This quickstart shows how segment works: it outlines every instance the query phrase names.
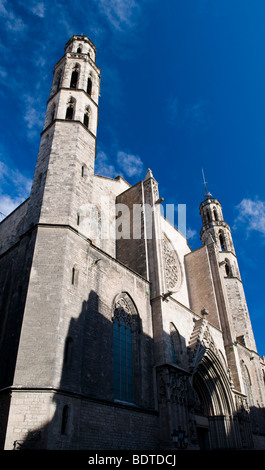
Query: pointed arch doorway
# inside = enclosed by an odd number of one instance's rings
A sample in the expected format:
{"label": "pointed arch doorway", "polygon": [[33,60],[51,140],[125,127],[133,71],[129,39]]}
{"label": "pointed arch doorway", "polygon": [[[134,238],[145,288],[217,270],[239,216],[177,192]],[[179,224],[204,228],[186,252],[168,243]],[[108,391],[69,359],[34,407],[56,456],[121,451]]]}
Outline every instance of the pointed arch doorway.
{"label": "pointed arch doorway", "polygon": [[219,359],[212,350],[206,349],[204,354],[193,376],[193,387],[195,399],[195,404],[194,408],[197,437],[199,447],[203,450],[212,450],[233,449],[238,448],[238,442],[236,428],[236,424],[234,421],[235,411],[231,388],[228,377]]}

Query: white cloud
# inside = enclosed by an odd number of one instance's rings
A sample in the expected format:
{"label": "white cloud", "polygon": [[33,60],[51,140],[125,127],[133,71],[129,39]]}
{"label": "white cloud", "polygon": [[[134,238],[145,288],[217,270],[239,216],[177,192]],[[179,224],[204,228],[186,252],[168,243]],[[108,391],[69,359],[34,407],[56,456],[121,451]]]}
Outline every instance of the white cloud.
{"label": "white cloud", "polygon": [[105,152],[100,150],[97,155],[97,157],[95,161],[95,173],[104,176],[108,177],[113,178],[117,176],[117,172],[114,166],[110,163],[108,158]]}
{"label": "white cloud", "polygon": [[1,195],[0,193],[0,221],[2,220],[20,205],[24,200],[25,199],[22,200],[18,197],[12,198],[11,196],[7,195]]}
{"label": "white cloud", "polygon": [[8,17],[8,12],[6,8],[7,2],[7,0],[0,0],[0,16],[5,18]]}
{"label": "white cloud", "polygon": [[23,174],[17,169],[10,169],[4,162],[0,161],[0,181],[1,185],[0,198],[0,213],[6,216],[11,212],[25,200],[29,196],[32,184],[32,180]]}
{"label": "white cloud", "polygon": [[2,78],[6,78],[7,74],[7,72],[5,68],[1,66],[0,67],[0,77]]}
{"label": "white cloud", "polygon": [[188,104],[181,104],[178,97],[172,97],[167,100],[167,110],[170,124],[183,129],[188,129],[192,130],[198,127],[203,127],[208,124],[207,113],[207,103],[202,99],[198,99],[197,102]]}
{"label": "white cloud", "polygon": [[105,152],[99,149],[95,163],[95,173],[112,178],[116,177],[119,174],[126,177],[141,177],[143,170],[143,163],[140,157],[138,156],[121,151],[118,151],[115,160],[115,164],[111,161]]}
{"label": "white cloud", "polygon": [[126,175],[130,177],[135,176],[139,176],[142,174],[143,170],[143,163],[140,158],[139,156],[134,155],[126,153],[122,151],[119,151],[117,155],[117,162]]}
{"label": "white cloud", "polygon": [[141,11],[140,2],[136,0],[111,0],[113,1],[105,0],[96,0],[102,13],[104,14],[111,25],[117,30],[121,31],[125,28],[131,28],[135,26],[140,15]]}
{"label": "white cloud", "polygon": [[247,233],[255,231],[265,235],[265,202],[258,199],[254,200],[245,198],[235,207],[238,213],[234,223],[234,228],[237,229],[241,226],[245,229]]}
{"label": "white cloud", "polygon": [[202,100],[200,99],[195,103],[187,105],[185,110],[184,117],[187,126],[191,126],[191,127],[202,124],[205,122],[206,114],[206,103]]}
{"label": "white cloud", "polygon": [[43,2],[37,2],[37,3],[33,5],[30,9],[33,14],[42,18],[45,16],[45,6]]}
{"label": "white cloud", "polygon": [[1,17],[5,20],[4,23],[5,28],[9,31],[14,32],[21,32],[25,30],[26,26],[22,19],[15,15],[14,13],[10,8],[6,0],[0,0],[0,17]]}
{"label": "white cloud", "polygon": [[190,228],[188,228],[186,232],[186,236],[188,240],[190,240],[194,239],[197,235],[197,231]]}
{"label": "white cloud", "polygon": [[23,102],[25,106],[25,110],[24,119],[26,123],[28,131],[28,139],[32,139],[38,135],[44,123],[45,114],[44,110],[42,110],[40,102],[40,98],[35,98],[31,95],[23,95]]}

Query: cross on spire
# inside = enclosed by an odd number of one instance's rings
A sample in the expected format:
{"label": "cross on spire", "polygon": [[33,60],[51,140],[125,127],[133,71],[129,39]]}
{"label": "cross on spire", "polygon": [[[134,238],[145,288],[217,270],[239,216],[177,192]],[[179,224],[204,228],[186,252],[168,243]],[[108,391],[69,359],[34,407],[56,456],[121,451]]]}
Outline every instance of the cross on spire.
{"label": "cross on spire", "polygon": [[208,191],[207,187],[207,183],[205,179],[204,171],[202,168],[203,182],[203,183],[205,187],[205,198],[211,196],[212,196],[210,192]]}

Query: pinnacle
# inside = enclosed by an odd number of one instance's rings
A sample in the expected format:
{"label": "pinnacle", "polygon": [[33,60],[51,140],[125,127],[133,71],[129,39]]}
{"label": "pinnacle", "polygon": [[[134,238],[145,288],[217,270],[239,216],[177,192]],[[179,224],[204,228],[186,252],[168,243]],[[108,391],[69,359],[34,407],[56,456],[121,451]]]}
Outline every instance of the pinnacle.
{"label": "pinnacle", "polygon": [[148,178],[153,178],[153,174],[151,169],[148,169],[146,175],[145,180],[150,179]]}

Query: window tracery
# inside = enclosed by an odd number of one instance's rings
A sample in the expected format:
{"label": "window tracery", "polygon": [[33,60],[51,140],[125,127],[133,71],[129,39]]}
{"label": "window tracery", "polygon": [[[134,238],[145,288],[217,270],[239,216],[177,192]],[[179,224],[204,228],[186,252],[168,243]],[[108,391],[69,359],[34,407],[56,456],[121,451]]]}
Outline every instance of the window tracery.
{"label": "window tracery", "polygon": [[139,321],[139,317],[134,305],[127,293],[123,293],[115,300],[113,319],[113,391],[114,399],[129,402],[134,402],[134,373],[136,350],[135,334],[140,331],[136,327]]}
{"label": "window tracery", "polygon": [[175,291],[179,289],[182,283],[182,272],[180,262],[177,253],[172,244],[165,234],[163,234],[163,241],[162,239],[163,247],[164,267],[166,288],[169,290],[173,290]]}

